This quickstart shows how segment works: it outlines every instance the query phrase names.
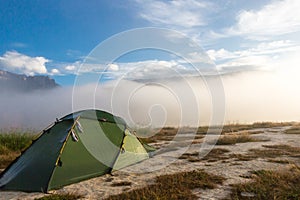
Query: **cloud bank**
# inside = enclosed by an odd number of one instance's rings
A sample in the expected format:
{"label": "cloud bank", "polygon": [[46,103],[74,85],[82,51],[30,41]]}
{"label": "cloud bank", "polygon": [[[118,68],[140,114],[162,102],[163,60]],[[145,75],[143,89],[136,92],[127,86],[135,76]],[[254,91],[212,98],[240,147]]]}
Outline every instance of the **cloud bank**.
{"label": "cloud bank", "polygon": [[[59,118],[74,111],[93,108],[106,110],[122,117],[132,126],[194,126],[210,124],[213,113],[212,112],[213,107],[218,105],[213,104],[211,95],[215,82],[214,77],[189,77],[182,79],[166,79],[153,83],[138,82],[130,80],[111,81],[104,83],[92,83],[76,87],[74,93],[73,88],[62,88],[54,90],[27,94],[12,94],[0,95],[1,100],[0,109],[0,128],[8,128],[12,127],[42,129]],[[300,93],[299,89],[300,81],[295,70],[299,70],[295,68],[288,71],[264,72],[256,71],[226,74],[222,76],[225,95],[225,99],[217,99],[217,103],[225,102],[225,123],[247,123],[259,121],[300,121]]]}

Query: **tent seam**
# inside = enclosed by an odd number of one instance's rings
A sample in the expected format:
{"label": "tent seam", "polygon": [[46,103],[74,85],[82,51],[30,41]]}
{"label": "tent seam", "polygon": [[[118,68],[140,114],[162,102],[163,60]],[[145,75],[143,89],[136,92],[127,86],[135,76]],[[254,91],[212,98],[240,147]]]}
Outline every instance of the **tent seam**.
{"label": "tent seam", "polygon": [[126,136],[125,130],[126,132],[127,127],[125,124],[125,127],[123,131],[123,135],[124,133],[121,144],[119,148],[120,148],[117,155],[116,156],[114,161],[108,172],[111,174],[114,166],[115,165],[122,150],[122,146],[124,145],[124,141]]}
{"label": "tent seam", "polygon": [[79,115],[74,121],[74,122],[69,131],[68,132],[67,136],[61,148],[58,156],[56,160],[52,171],[50,177],[46,188],[46,192],[48,192],[48,189],[53,177],[55,169],[56,169],[57,165],[58,162],[62,154],[68,140],[72,131],[72,130],[75,126],[80,117]]}

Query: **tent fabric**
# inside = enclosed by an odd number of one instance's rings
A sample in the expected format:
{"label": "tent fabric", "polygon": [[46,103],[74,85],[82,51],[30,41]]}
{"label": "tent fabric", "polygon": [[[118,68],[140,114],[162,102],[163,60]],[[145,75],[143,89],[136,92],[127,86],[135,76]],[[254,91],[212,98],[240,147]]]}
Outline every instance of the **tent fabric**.
{"label": "tent fabric", "polygon": [[149,158],[150,152],[153,152],[155,149],[146,144],[142,143],[136,136],[129,131],[124,120],[109,113],[104,111],[94,110],[86,110],[70,114],[60,119],[52,126],[43,132],[39,138],[29,147],[8,167],[0,175],[0,190],[14,190],[32,192],[44,192],[94,177],[109,173],[113,170],[118,170]]}
{"label": "tent fabric", "polygon": [[126,130],[125,133],[124,141],[122,146],[121,149],[120,155],[118,156],[117,160],[114,165],[114,169],[117,170],[125,167],[131,164],[132,163],[136,163],[146,159],[150,157],[149,156],[146,150],[137,138],[128,131],[130,130]]}

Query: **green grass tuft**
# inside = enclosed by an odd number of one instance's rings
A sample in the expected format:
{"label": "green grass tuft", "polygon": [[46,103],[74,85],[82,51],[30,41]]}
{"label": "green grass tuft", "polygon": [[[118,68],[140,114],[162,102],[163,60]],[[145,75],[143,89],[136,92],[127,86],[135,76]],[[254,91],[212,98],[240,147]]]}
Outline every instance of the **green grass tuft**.
{"label": "green grass tuft", "polygon": [[0,131],[0,168],[4,168],[8,166],[10,162],[12,162],[16,157],[20,155],[21,151],[28,147],[36,136],[35,136],[29,132],[24,132],[13,130],[9,131]]}
{"label": "green grass tuft", "polygon": [[21,151],[30,145],[32,140],[36,137],[35,136],[29,133],[11,133],[7,132],[9,133],[1,133],[0,136],[0,144],[1,148],[7,148],[8,150],[15,151]]}

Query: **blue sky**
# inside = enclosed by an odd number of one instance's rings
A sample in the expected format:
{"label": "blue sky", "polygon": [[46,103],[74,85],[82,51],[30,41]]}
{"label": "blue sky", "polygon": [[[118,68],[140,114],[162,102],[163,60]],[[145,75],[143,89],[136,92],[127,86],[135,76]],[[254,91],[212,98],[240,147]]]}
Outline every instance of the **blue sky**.
{"label": "blue sky", "polygon": [[[117,1],[101,0],[48,0],[0,0],[0,69],[27,75],[49,75],[64,87],[44,95],[27,94],[21,98],[2,97],[4,103],[0,105],[1,113],[14,112],[10,117],[2,116],[1,123],[5,125],[27,123],[29,119],[44,119],[44,125],[55,118],[79,109],[94,108],[106,110],[128,119],[137,119],[133,124],[144,123],[154,105],[160,104],[166,109],[166,113],[155,110],[156,116],[152,119],[160,119],[167,113],[169,124],[179,124],[178,120],[186,121],[189,126],[196,118],[191,114],[199,105],[204,124],[210,120],[212,102],[214,109],[224,103],[227,122],[252,122],[256,121],[299,120],[300,50],[300,0],[181,0],[174,1],[152,0],[122,0]],[[147,48],[122,54],[122,50],[137,45],[136,41],[149,46],[169,46],[179,51],[163,51],[164,48],[152,49]],[[210,79],[206,79],[205,75],[210,75],[219,71],[222,82],[214,76]],[[192,92],[196,96],[195,106],[191,104],[192,100],[186,97]],[[151,82],[161,83],[165,85],[155,90]],[[176,92],[176,99],[170,99],[169,88]],[[181,107],[187,111],[188,117],[182,120]],[[193,61],[192,65],[198,67],[201,73],[191,67],[187,61]],[[113,55],[117,54],[116,59],[108,60],[103,59]],[[40,110],[35,115],[28,117],[32,110]],[[187,57],[176,54],[181,50],[186,53]],[[201,78],[210,83],[206,89]],[[215,108],[215,101],[210,102],[210,97],[219,100]],[[127,36],[121,43],[117,43],[123,35]],[[178,104],[177,96],[185,99]],[[47,113],[47,120],[39,113]],[[98,80],[104,74],[102,82]],[[161,88],[167,88],[164,94]],[[191,88],[185,89],[188,84]],[[201,46],[202,50],[196,47]]]}
{"label": "blue sky", "polygon": [[[88,1],[78,0],[48,1],[32,0],[28,1],[6,0],[0,0],[0,69],[18,73],[24,73],[28,75],[51,75],[60,85],[72,85],[78,68],[90,51],[100,43],[112,36],[126,30],[137,28],[150,27],[167,28],[181,32],[198,43],[216,64],[219,71],[230,72],[249,70],[260,70],[264,71],[281,70],[292,70],[292,72],[299,72],[297,64],[299,60],[300,50],[300,1],[296,0],[219,0],[215,1],[193,0],[180,1],[138,0],[112,1],[105,0],[101,1],[94,0]],[[124,67],[136,66],[137,61],[142,66],[165,65],[174,66],[179,64],[169,59],[148,50],[147,56],[139,55],[137,60],[122,60],[115,64],[114,70]]]}

